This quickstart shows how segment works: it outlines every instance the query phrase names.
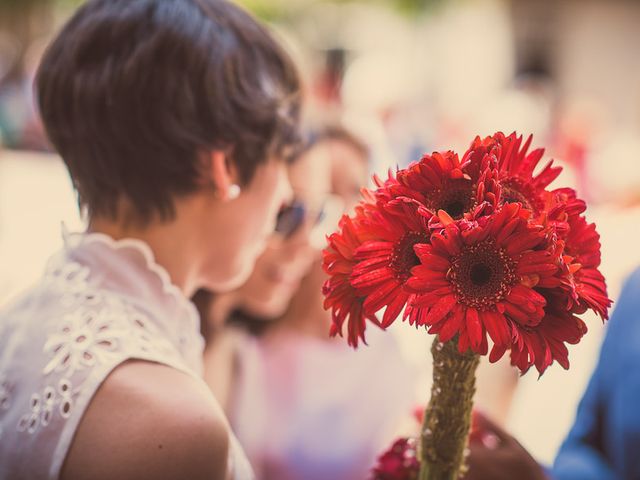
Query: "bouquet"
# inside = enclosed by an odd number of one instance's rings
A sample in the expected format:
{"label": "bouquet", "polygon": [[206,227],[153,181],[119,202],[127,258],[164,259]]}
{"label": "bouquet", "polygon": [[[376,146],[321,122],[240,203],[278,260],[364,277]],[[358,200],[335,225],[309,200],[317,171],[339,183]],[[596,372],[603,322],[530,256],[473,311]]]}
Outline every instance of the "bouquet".
{"label": "bouquet", "polygon": [[[568,370],[569,364],[567,344],[577,344],[588,329],[579,316],[591,309],[605,321],[610,304],[600,266],[600,241],[594,225],[585,220],[586,205],[571,188],[548,188],[562,170],[551,161],[538,170],[544,149],[529,150],[533,138],[497,133],[484,139],[477,137],[461,158],[452,151],[434,153],[382,180],[374,176],[375,190],[363,190],[363,198],[352,215],[342,216],[338,231],[329,236],[322,262],[329,277],[324,286],[325,308],[332,310],[331,336],[343,336],[345,328],[348,343],[355,348],[364,339],[368,322],[386,330],[398,317],[435,335],[432,350],[434,370],[431,397],[424,414],[414,467],[419,464],[419,475],[394,478],[457,479],[464,471],[464,451],[467,445],[475,383],[475,373],[481,354],[494,363],[509,352],[511,363],[524,374],[534,365],[540,375],[555,361]],[[390,452],[404,451],[415,441],[411,439],[395,444]]]}

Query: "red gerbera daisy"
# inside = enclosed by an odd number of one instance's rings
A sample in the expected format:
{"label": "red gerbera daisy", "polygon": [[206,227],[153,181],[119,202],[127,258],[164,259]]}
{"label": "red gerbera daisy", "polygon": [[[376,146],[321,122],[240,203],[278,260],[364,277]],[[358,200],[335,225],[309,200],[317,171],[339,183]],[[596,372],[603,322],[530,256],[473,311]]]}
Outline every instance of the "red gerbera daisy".
{"label": "red gerbera daisy", "polygon": [[495,203],[499,194],[496,190],[498,188],[492,174],[487,172],[491,166],[487,163],[474,169],[471,176],[466,170],[466,164],[460,162],[458,155],[450,151],[440,153],[436,152],[431,155],[425,155],[420,161],[397,173],[397,181],[399,185],[390,185],[387,189],[392,196],[398,196],[408,189],[414,193],[410,196],[422,203],[433,213],[443,210],[453,219],[460,219],[467,213],[472,212],[475,207],[486,201]]}
{"label": "red gerbera daisy", "polygon": [[566,187],[564,188],[559,188],[552,191],[555,202],[555,206],[562,205],[564,212],[569,216],[574,216],[579,215],[585,212],[587,208],[587,206],[584,200],[578,198],[575,190],[571,188]]}
{"label": "red gerbera daisy", "polygon": [[[540,375],[556,360],[565,369],[569,369],[568,351],[565,344],[577,344],[587,331],[586,324],[579,318],[566,310],[564,298],[556,293],[546,292],[545,295],[547,302],[545,309],[545,315],[538,325],[531,327],[522,327],[514,330],[513,340],[511,347],[511,363],[524,373],[534,364]],[[505,347],[496,344],[490,355],[490,360],[495,361],[505,353]]]}
{"label": "red gerbera daisy", "polygon": [[372,471],[371,480],[417,480],[420,466],[417,456],[417,442],[412,438],[400,438],[394,442],[390,449],[381,455],[378,459],[377,464]]}
{"label": "red gerbera daisy", "polygon": [[571,306],[573,312],[579,314],[583,313],[589,308],[596,312],[604,320],[608,319],[608,310],[612,302],[608,297],[605,279],[598,268],[601,262],[600,243],[600,237],[596,230],[595,224],[589,224],[584,217],[574,215],[569,217],[569,229],[564,250],[565,255],[566,269],[575,292],[576,302]]}
{"label": "red gerbera daisy", "polygon": [[544,149],[538,149],[528,152],[532,139],[532,135],[522,144],[523,137],[513,133],[506,137],[502,132],[498,132],[492,136],[484,139],[477,137],[463,157],[463,161],[469,160],[471,164],[478,163],[485,155],[494,155],[497,160],[502,202],[507,203],[519,202],[526,208],[537,215],[544,210],[544,190],[560,173],[563,168],[554,166],[551,160],[537,175],[533,174],[544,153]]}
{"label": "red gerbera daisy", "polygon": [[578,216],[586,210],[586,203],[577,197],[576,192],[570,188],[561,188],[548,192],[544,192],[543,196],[544,202],[544,207],[543,211],[539,216],[539,221],[553,225],[554,229],[558,236],[559,240],[565,241],[569,232],[570,226],[570,219]]}
{"label": "red gerbera daisy", "polygon": [[354,266],[350,284],[366,297],[363,309],[369,314],[374,314],[382,308],[386,307],[381,326],[386,329],[399,316],[411,294],[405,290],[404,286],[411,274],[411,269],[420,263],[414,251],[414,245],[429,242],[428,221],[431,215],[420,203],[408,198],[398,198],[370,212],[369,216],[363,223],[363,227],[373,239],[362,244],[355,252],[355,260],[359,262]]}
{"label": "red gerbera daisy", "polygon": [[[342,335],[343,324],[347,321],[348,339],[348,345],[356,347],[359,339],[365,340],[366,319],[378,325],[380,324],[375,316],[366,314],[363,310],[364,299],[350,283],[351,273],[356,262],[354,256],[356,249],[362,245],[366,239],[366,235],[359,227],[357,222],[346,215],[340,221],[340,232],[332,234],[328,239],[329,244],[323,253],[323,266],[325,271],[329,276],[323,287],[323,294],[325,295],[324,308],[332,310],[332,323],[330,331],[331,336]],[[363,217],[366,206],[360,206],[359,211]]]}
{"label": "red gerbera daisy", "polygon": [[384,205],[390,201],[399,198],[410,198],[424,204],[424,196],[421,192],[408,187],[400,183],[391,169],[388,172],[387,179],[383,181],[381,178],[376,175],[373,176],[374,185],[378,188],[374,191],[366,190],[362,191],[364,196],[371,201],[380,205]]}
{"label": "red gerbera daisy", "polygon": [[415,246],[421,264],[413,269],[408,287],[417,294],[408,313],[420,325],[428,325],[430,333],[437,333],[443,343],[458,335],[458,348],[463,353],[469,348],[480,354],[487,354],[486,332],[497,345],[510,346],[513,331],[523,326],[531,327],[537,325],[544,315],[545,298],[533,288],[545,282],[546,278],[553,276],[557,270],[553,246],[548,240],[547,232],[542,226],[531,224],[528,220],[530,213],[516,204],[504,205],[497,213],[476,222],[459,221],[450,224],[440,233],[433,233],[430,244]]}

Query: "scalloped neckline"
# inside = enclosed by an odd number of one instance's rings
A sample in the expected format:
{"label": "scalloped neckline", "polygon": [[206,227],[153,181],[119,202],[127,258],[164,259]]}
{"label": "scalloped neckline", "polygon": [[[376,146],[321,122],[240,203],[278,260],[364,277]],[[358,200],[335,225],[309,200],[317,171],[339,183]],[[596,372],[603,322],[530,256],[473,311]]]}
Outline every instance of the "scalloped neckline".
{"label": "scalloped neckline", "polygon": [[157,263],[154,252],[148,244],[142,240],[137,238],[128,238],[116,239],[102,232],[69,232],[64,223],[62,226],[62,236],[65,250],[85,245],[96,243],[106,246],[116,252],[120,250],[130,250],[138,253],[144,259],[145,267],[160,283],[162,292],[175,300],[178,305],[187,311],[192,322],[198,329],[200,320],[197,310],[191,301],[187,298],[179,287],[173,283],[167,270],[161,265]]}

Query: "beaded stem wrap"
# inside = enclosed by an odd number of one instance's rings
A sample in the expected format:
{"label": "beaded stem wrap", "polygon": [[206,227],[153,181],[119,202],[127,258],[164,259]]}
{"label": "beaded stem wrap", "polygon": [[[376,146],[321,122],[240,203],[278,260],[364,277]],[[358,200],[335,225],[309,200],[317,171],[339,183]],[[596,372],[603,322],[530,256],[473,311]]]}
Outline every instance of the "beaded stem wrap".
{"label": "beaded stem wrap", "polygon": [[461,355],[457,349],[457,338],[443,344],[436,336],[431,349],[433,360],[433,382],[430,402],[425,411],[420,442],[420,466],[419,480],[458,480],[466,470],[465,463],[465,451],[467,447],[475,387],[475,373],[479,364],[479,356],[470,350]]}

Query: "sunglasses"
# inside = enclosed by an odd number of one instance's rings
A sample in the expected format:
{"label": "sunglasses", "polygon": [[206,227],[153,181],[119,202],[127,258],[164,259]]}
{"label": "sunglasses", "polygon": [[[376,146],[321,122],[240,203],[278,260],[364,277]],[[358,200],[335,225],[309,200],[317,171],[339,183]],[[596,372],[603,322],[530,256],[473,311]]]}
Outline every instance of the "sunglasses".
{"label": "sunglasses", "polygon": [[324,219],[325,215],[324,205],[312,212],[308,205],[301,201],[294,199],[291,203],[282,207],[277,216],[275,231],[284,237],[289,238],[299,230],[305,223],[309,223],[313,226],[317,225]]}
{"label": "sunglasses", "polygon": [[318,248],[323,248],[325,241],[325,236],[334,230],[344,209],[344,205],[341,198],[329,193],[319,207],[315,208],[296,198],[288,204],[282,207],[277,215],[275,232],[285,238],[289,238],[301,229],[306,224],[309,228],[309,236],[312,245]]}

